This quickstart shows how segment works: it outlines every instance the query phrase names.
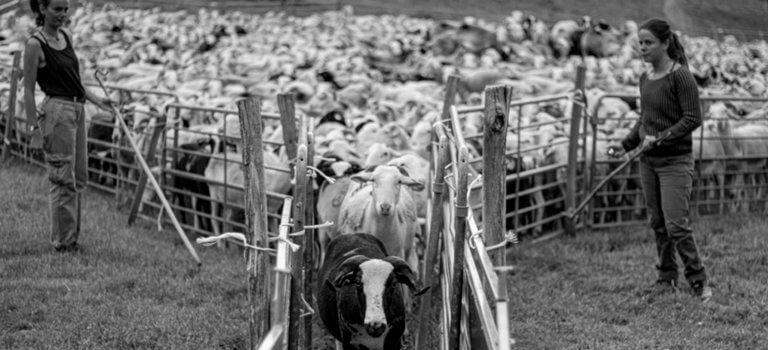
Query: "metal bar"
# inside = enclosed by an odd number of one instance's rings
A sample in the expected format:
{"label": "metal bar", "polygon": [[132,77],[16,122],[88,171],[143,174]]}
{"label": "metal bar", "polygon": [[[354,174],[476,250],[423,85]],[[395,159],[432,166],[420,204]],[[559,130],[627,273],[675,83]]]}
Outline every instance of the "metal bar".
{"label": "metal bar", "polygon": [[149,90],[128,88],[107,84],[102,84],[97,78],[97,82],[92,82],[88,81],[83,83],[84,85],[89,86],[97,87],[101,85],[107,89],[116,90],[129,93],[133,92],[138,93],[156,95],[162,96],[171,97],[178,100],[178,95],[172,92],[164,91],[155,91]]}
{"label": "metal bar", "polygon": [[[569,135],[571,135],[568,151],[568,156],[567,179],[565,195],[565,203],[567,210],[572,210],[576,205],[576,179],[578,156],[578,150],[579,138],[574,135],[578,135],[582,111],[582,105],[577,103],[573,103],[572,110]],[[577,71],[575,85],[577,90],[582,96],[586,100],[583,90],[585,82],[586,67],[582,64],[577,67]],[[571,216],[571,220],[567,220],[564,224],[566,232],[570,235],[575,235],[575,224]]]}
{"label": "metal bar", "polygon": [[[174,214],[162,190],[154,177],[141,152],[135,141],[131,135],[130,130],[125,122],[121,113],[117,107],[111,104],[111,106],[115,114],[116,119],[126,135],[125,135],[131,146],[134,152],[134,156],[139,162],[147,177],[164,206],[168,212],[169,217],[170,217],[177,232],[188,250],[199,266],[201,262],[193,246],[192,246]],[[94,76],[101,85],[101,81],[98,77],[99,71],[96,71]],[[106,88],[102,87],[102,88],[106,94]]]}
{"label": "metal bar", "polygon": [[[198,111],[218,113],[235,115],[239,112],[236,110],[221,108],[212,107],[196,106],[192,106],[175,103],[172,103],[166,106],[169,108],[184,109],[192,111]],[[270,119],[279,120],[281,115],[274,113],[265,112],[261,114],[263,119]]]}
{"label": "metal bar", "polygon": [[[141,175],[134,193],[134,196],[128,218],[128,225],[131,226],[135,220],[138,210],[142,200],[147,181],[147,175],[144,171]],[[155,127],[153,134],[150,140],[146,158],[147,162],[153,162],[155,151],[159,137],[164,131],[165,123],[157,123]]]}
{"label": "metal bar", "polygon": [[[472,299],[474,306],[479,313],[480,325],[479,329],[482,329],[485,342],[489,345],[489,350],[493,350],[498,349],[499,337],[498,331],[494,317],[494,313],[485,295],[485,291],[484,284],[482,280],[480,270],[475,262],[471,257],[472,251],[468,246],[465,246],[466,265],[467,283],[471,292],[467,297]],[[465,336],[469,337],[470,333]]]}
{"label": "metal bar", "polygon": [[[277,253],[276,262],[274,270],[276,274],[275,281],[275,287],[272,302],[272,327],[279,326],[283,328],[283,335],[287,332],[289,316],[289,309],[288,305],[291,297],[290,280],[294,279],[291,274],[290,266],[292,259],[292,254],[291,249],[288,244],[290,224],[293,208],[293,204],[292,199],[288,198],[283,203],[279,232],[279,239],[277,243]],[[286,349],[288,342],[287,336],[280,339],[280,349]],[[276,349],[274,347],[269,349]]]}
{"label": "metal bar", "polygon": [[[469,231],[471,235],[470,239],[475,248],[468,252],[474,252],[475,255],[484,277],[487,282],[488,280],[488,289],[494,299],[498,298],[498,290],[497,275],[494,271],[494,265],[486,251],[486,247],[481,236],[477,234],[479,231],[477,224],[474,218],[470,213],[468,220]],[[467,255],[471,257],[473,255]]]}

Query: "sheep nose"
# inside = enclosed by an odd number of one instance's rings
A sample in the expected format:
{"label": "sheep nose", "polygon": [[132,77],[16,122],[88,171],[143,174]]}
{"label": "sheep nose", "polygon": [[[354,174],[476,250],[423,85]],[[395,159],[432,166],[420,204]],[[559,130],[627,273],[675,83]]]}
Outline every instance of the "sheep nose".
{"label": "sheep nose", "polygon": [[388,203],[383,203],[379,206],[381,207],[382,214],[387,215],[390,213],[392,205]]}
{"label": "sheep nose", "polygon": [[366,328],[367,333],[371,336],[375,338],[381,336],[384,332],[386,329],[386,325],[380,322],[373,322],[366,324],[365,328]]}

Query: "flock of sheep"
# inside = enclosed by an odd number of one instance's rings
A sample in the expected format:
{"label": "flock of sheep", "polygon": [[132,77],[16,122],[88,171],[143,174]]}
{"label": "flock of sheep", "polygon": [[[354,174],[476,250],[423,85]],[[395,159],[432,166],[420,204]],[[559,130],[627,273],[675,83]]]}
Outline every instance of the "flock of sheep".
{"label": "flock of sheep", "polygon": [[[428,175],[419,169],[428,157],[432,124],[439,120],[445,95],[444,81],[448,75],[459,75],[459,104],[481,104],[483,88],[493,84],[512,85],[515,99],[572,92],[578,64],[586,65],[587,116],[598,126],[589,137],[597,139],[596,161],[601,161],[603,144],[622,138],[639,115],[635,98],[601,98],[606,93],[636,94],[639,75],[648,67],[637,57],[637,23],[630,21],[614,25],[586,17],[550,24],[513,10],[502,24],[471,18],[456,22],[393,16],[356,16],[351,8],[298,18],[276,13],[257,15],[201,10],[196,13],[121,9],[109,4],[99,9],[88,3],[74,10],[69,27],[74,34],[86,82],[96,69],[109,71],[109,84],[123,88],[174,93],[175,97],[147,93],[130,99],[115,95],[135,117],[134,128],[145,128],[153,123],[151,111],[164,113],[170,104],[232,109],[236,100],[245,96],[262,96],[262,112],[277,113],[277,93],[295,93],[297,111],[316,124],[318,155],[330,151],[359,169],[389,162],[404,155],[417,180],[426,181]],[[719,184],[721,197],[761,198],[765,177],[765,161],[759,157],[768,154],[768,132],[764,127],[767,104],[756,99],[768,97],[768,43],[762,42],[740,43],[730,36],[719,42],[708,38],[683,37],[691,68],[699,84],[702,96],[753,96],[753,101],[727,101],[703,104],[708,119],[701,131],[695,132],[696,156],[702,155],[702,179]],[[568,139],[571,102],[563,100],[526,106],[511,111],[509,125],[523,127],[508,132],[508,160],[528,168],[565,162],[563,140]],[[201,135],[186,130],[240,137],[235,123],[225,128],[224,116],[181,108],[177,122],[185,127],[178,144],[199,144]],[[0,17],[2,48],[7,53],[22,49],[24,40],[34,28],[33,19],[8,13]],[[214,157],[198,174],[226,183],[238,167]],[[480,112],[465,117],[462,127],[465,135],[481,135],[483,126]],[[291,189],[286,176],[270,172],[272,191],[285,194]],[[227,193],[227,197],[212,189],[213,202],[242,203],[242,195]],[[91,148],[103,158],[110,138],[95,131],[90,134],[105,141]],[[110,123],[110,116],[89,107],[88,118]],[[281,134],[277,125],[266,127],[267,140],[280,140]],[[424,194],[417,194],[418,215],[424,217]],[[288,162],[276,151],[271,162],[280,167]],[[18,96],[16,114],[23,119],[23,96]],[[340,127],[319,126],[320,122],[335,118]],[[726,176],[727,169],[738,169],[746,175]],[[729,162],[722,158],[749,157],[750,161]],[[7,79],[0,86],[3,96],[9,96]],[[475,143],[474,155],[482,156],[482,148]],[[227,158],[236,162],[241,159],[235,151]],[[1,55],[7,69],[11,55]],[[740,188],[752,183],[752,192]],[[220,232],[217,224],[206,228]],[[0,101],[6,108],[7,97]]]}
{"label": "flock of sheep", "polygon": [[[196,13],[120,9],[110,5],[98,9],[87,3],[73,12],[70,23],[86,82],[96,69],[109,70],[109,84],[123,88],[174,93],[173,97],[155,94],[138,94],[132,99],[114,95],[130,110],[138,136],[173,104],[233,109],[238,98],[260,95],[263,113],[277,113],[277,93],[294,93],[297,112],[306,115],[314,128],[318,158],[313,165],[337,181],[317,183],[318,219],[337,223],[321,232],[323,246],[344,232],[363,231],[379,236],[387,250],[405,260],[414,272],[420,271],[413,243],[421,233],[418,218],[427,216],[424,184],[428,181],[432,125],[440,120],[447,76],[459,75],[458,103],[481,105],[485,86],[500,84],[512,85],[515,99],[572,92],[578,65],[586,66],[587,117],[597,125],[585,142],[597,139],[595,161],[601,161],[605,143],[622,138],[639,116],[635,98],[602,97],[607,93],[637,94],[638,76],[648,68],[637,56],[637,24],[630,21],[615,25],[587,17],[550,24],[512,10],[504,23],[490,23],[473,17],[456,22],[393,16],[356,16],[351,8],[298,18],[276,13],[257,15],[201,10]],[[695,151],[704,182],[715,183],[708,196],[735,199],[730,206],[735,211],[743,204],[765,202],[768,185],[768,94],[768,45],[765,41],[744,43],[728,37],[721,41],[684,36],[684,44],[702,96],[729,96],[752,97],[749,101],[704,102],[707,121],[695,134]],[[190,108],[177,108],[179,118],[168,123],[182,126],[178,147],[189,151],[171,168],[200,176],[192,180],[176,175],[176,184],[199,196],[192,201],[178,201],[190,210],[236,221],[234,213],[243,206],[243,193],[215,184],[222,183],[242,187],[241,150],[236,115],[200,112]],[[566,162],[562,141],[568,139],[571,99],[560,102],[540,103],[511,110],[509,124],[525,128],[508,132],[508,158],[525,169]],[[10,14],[0,17],[0,52],[4,73],[10,65],[10,52],[21,49],[34,24],[32,18]],[[269,192],[288,194],[292,186],[287,173],[268,169],[266,178]],[[287,169],[289,161],[284,148],[266,145],[265,165]],[[482,112],[464,117],[461,132],[468,136],[482,133]],[[227,230],[200,214],[186,223],[215,234]],[[2,110],[7,108],[10,83],[5,72],[0,83]],[[280,123],[266,125],[264,139],[281,141]],[[110,121],[112,116],[89,107],[88,121]],[[113,140],[111,129],[106,134],[93,131],[90,136],[108,143]],[[24,120],[22,96],[18,97],[16,112]],[[107,154],[94,149],[93,158],[107,158]],[[475,156],[482,156],[482,147],[476,143]],[[171,146],[170,129],[164,145]],[[270,202],[270,211],[280,207]]]}

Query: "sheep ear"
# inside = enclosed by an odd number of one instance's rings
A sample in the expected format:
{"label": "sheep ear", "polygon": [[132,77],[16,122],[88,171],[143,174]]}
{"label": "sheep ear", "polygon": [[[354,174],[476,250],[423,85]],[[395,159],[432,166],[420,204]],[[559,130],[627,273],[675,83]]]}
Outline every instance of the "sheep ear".
{"label": "sheep ear", "polygon": [[363,183],[368,182],[372,180],[372,173],[368,172],[363,172],[351,176],[350,179],[356,182]]}
{"label": "sheep ear", "polygon": [[365,262],[368,258],[362,255],[356,254],[358,255],[353,255],[345,260],[340,266],[339,270],[336,275],[332,284],[336,287],[340,287],[344,279],[356,273],[358,268],[361,263]]}
{"label": "sheep ear", "polygon": [[395,277],[399,283],[402,283],[409,287],[410,290],[414,296],[418,296],[422,294],[427,291],[429,287],[424,288],[420,290],[417,288],[414,280],[415,278],[414,273],[409,265],[403,259],[394,256],[390,256],[383,259],[393,265],[394,269],[393,270]]}
{"label": "sheep ear", "polygon": [[402,184],[406,185],[413,190],[417,192],[423,191],[425,189],[425,185],[420,181],[414,179],[408,176],[402,176],[401,178]]}
{"label": "sheep ear", "polygon": [[337,289],[333,282],[332,283],[330,279],[326,279],[325,282],[326,287],[328,288],[335,293]]}

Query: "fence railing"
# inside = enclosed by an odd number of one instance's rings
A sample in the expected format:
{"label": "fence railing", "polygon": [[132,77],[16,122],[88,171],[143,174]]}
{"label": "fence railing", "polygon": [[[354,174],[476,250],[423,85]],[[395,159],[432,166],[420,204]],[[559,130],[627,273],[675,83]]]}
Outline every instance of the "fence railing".
{"label": "fence railing", "polygon": [[[768,181],[764,181],[768,169],[765,165],[768,158],[768,149],[764,149],[764,153],[758,153],[759,147],[745,151],[736,149],[737,144],[732,145],[730,153],[726,148],[727,142],[736,143],[753,140],[761,144],[768,144],[768,135],[756,138],[725,136],[720,132],[709,129],[724,121],[720,128],[741,123],[765,124],[768,131],[768,116],[746,120],[739,116],[713,118],[705,112],[703,125],[693,133],[693,153],[696,165],[692,193],[692,212],[697,215],[721,215],[736,211],[759,211],[767,206],[768,197],[759,197],[763,193],[768,193]],[[618,175],[596,194],[588,208],[587,223],[591,228],[604,228],[642,224],[646,222],[645,204],[637,167],[639,160]],[[589,189],[601,181],[611,168],[623,161],[607,159],[598,153],[604,149],[597,144],[615,140],[602,134],[601,125],[615,125],[633,123],[637,120],[625,120],[620,117],[599,119],[596,114],[591,117],[591,159],[596,160],[590,164]],[[764,104],[768,102],[768,98],[762,98],[731,96],[701,96],[702,111],[707,111],[709,105],[720,102],[727,103],[747,102]],[[636,100],[640,96],[623,94],[605,94],[597,100],[594,112],[598,111],[608,99]],[[734,150],[743,154],[734,154]],[[749,195],[741,194],[742,190]]]}
{"label": "fence railing", "polygon": [[[305,121],[296,119],[292,95],[280,94],[278,98],[281,114],[262,113],[258,108],[259,101],[252,101],[234,111],[165,103],[169,107],[164,111],[140,109],[124,110],[122,114],[134,122],[130,130],[148,164],[153,165],[163,193],[175,195],[182,193],[202,202],[206,200],[226,206],[240,208],[245,212],[245,224],[232,225],[234,231],[246,232],[247,242],[234,242],[247,247],[259,247],[264,249],[248,249],[249,293],[251,302],[249,343],[254,347],[261,342],[261,348],[296,349],[299,338],[311,345],[311,317],[303,317],[302,312],[307,310],[304,296],[309,295],[314,272],[314,258],[313,245],[304,242],[314,242],[312,203],[308,198],[313,186],[308,186],[311,176],[307,172],[308,162],[314,154],[312,147],[312,134],[308,133]],[[161,205],[148,197],[145,190],[147,176],[132,159],[138,155],[124,144],[112,142],[111,136],[116,127],[112,118],[100,119],[97,113],[87,126],[89,131],[102,127],[108,130],[108,139],[88,138],[88,146],[93,148],[89,154],[89,177],[104,178],[105,182],[91,181],[89,186],[119,196],[128,193],[130,205],[129,224],[137,217],[169,223],[166,217],[154,217],[146,212],[153,211],[161,216]],[[182,109],[238,115],[240,123],[239,135],[248,135],[239,146],[240,156],[232,159],[216,154],[216,150],[192,152],[179,147],[180,113]],[[18,82],[14,77],[18,72],[19,60],[15,59],[11,75],[7,109],[3,113],[3,136],[2,153],[4,158],[12,156],[43,167],[42,151],[30,148],[25,117],[15,111]],[[206,175],[166,169],[168,163],[173,164],[175,152],[228,162],[243,175],[242,184],[211,180]],[[189,180],[241,193],[245,203],[233,203],[190,191],[177,191],[169,177],[182,176]],[[176,100],[173,93],[128,89],[116,86],[106,86],[109,92],[119,91],[123,103],[135,102],[143,96],[153,95],[155,101]],[[291,187],[280,193],[269,193],[263,183],[264,174],[271,171],[287,174],[292,178],[285,181]],[[170,208],[180,214],[193,214],[201,220],[210,220],[214,228],[217,220],[228,222],[214,212],[185,207],[177,202]],[[282,134],[281,140],[263,141],[261,133],[262,125],[279,122]],[[193,139],[210,138],[225,144],[232,139],[218,130],[197,133],[187,129]],[[265,164],[264,152],[272,156],[271,148],[280,148],[286,162],[273,166]],[[276,252],[278,256],[274,279],[270,277],[272,264],[266,252]],[[184,228],[205,236],[213,233],[185,223]],[[259,132],[258,137],[243,131],[243,124]],[[268,199],[279,204],[267,215]],[[225,129],[230,126],[225,115],[221,127]],[[268,217],[276,222],[268,232]],[[276,312],[271,313],[270,296]],[[251,181],[260,176],[261,183]],[[169,115],[174,108],[176,118]],[[139,124],[142,119],[148,122]]]}
{"label": "fence railing", "polygon": [[21,0],[3,0],[1,1],[0,2],[0,15],[2,15],[6,13],[17,9],[21,6],[22,2]]}

